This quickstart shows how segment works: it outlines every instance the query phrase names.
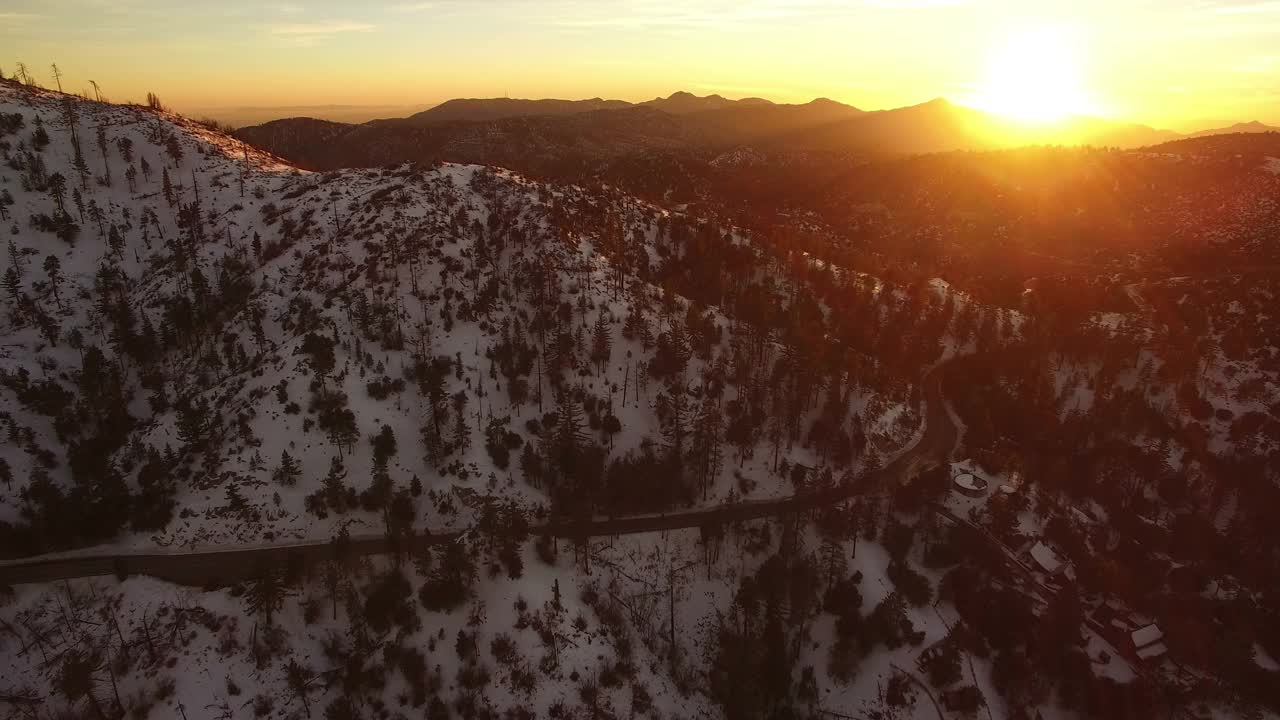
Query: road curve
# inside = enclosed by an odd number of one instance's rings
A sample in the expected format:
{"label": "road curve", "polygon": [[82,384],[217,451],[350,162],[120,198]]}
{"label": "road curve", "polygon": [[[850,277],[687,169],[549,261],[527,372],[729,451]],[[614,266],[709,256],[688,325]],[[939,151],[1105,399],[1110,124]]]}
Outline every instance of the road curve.
{"label": "road curve", "polygon": [[[925,403],[925,431],[910,448],[865,480],[777,499],[739,502],[658,514],[577,521],[553,521],[531,526],[530,534],[572,538],[616,535],[690,528],[749,520],[810,510],[849,499],[868,486],[882,487],[914,474],[926,466],[950,459],[960,433],[948,410],[942,391],[942,368],[939,364],[924,377]],[[191,586],[215,587],[242,580],[267,567],[304,568],[324,562],[333,556],[332,543],[326,539],[287,544],[174,552],[128,552],[95,554],[89,551],[0,562],[0,584],[40,583],[81,577],[140,574]],[[347,549],[351,556],[390,554],[396,550],[384,535],[351,536]],[[404,549],[411,551],[456,540],[464,531],[452,530],[417,534]]]}

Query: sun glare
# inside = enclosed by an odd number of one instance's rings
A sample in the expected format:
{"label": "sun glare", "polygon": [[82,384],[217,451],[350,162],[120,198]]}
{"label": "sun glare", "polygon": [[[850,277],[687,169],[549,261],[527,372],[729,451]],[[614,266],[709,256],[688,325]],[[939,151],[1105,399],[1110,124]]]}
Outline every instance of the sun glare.
{"label": "sun glare", "polygon": [[1038,123],[1057,121],[1073,114],[1090,113],[1093,109],[1084,86],[1077,44],[1064,28],[1044,27],[1024,30],[1012,34],[1001,44],[994,48],[990,56],[986,82],[981,88],[976,104],[983,109],[1020,121]]}

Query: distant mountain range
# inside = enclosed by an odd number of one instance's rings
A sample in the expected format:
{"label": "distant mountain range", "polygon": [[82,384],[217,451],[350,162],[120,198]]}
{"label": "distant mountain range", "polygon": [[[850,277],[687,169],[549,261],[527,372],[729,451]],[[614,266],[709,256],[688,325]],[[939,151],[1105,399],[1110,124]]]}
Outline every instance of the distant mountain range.
{"label": "distant mountain range", "polygon": [[1257,121],[1237,123],[1229,127],[1204,130],[1190,134],[1188,137],[1201,137],[1217,135],[1234,134],[1254,134],[1261,133],[1280,132],[1280,126],[1271,126]]}
{"label": "distant mountain range", "polygon": [[679,115],[730,108],[743,108],[753,106],[775,106],[771,101],[758,98],[731,100],[715,95],[701,97],[685,92],[677,92],[666,98],[659,98],[635,104],[626,101],[595,98],[584,100],[540,99],[536,100],[503,98],[485,99],[453,99],[407,118],[407,122],[419,125],[435,125],[453,122],[488,122],[514,117],[569,115],[602,110],[616,110],[639,106],[651,108],[675,115]]}
{"label": "distant mountain range", "polygon": [[541,99],[537,100],[501,98],[488,99],[453,99],[408,117],[404,121],[421,126],[446,124],[452,122],[490,122],[511,117],[532,116],[553,116],[568,115],[601,110],[612,110],[632,107],[631,103],[619,100],[605,100],[598,98],[582,100]]}
{"label": "distant mountain range", "polygon": [[758,98],[731,100],[718,95],[701,96],[681,92],[640,103],[594,98],[586,100],[455,99],[405,118],[350,124],[303,118],[283,119],[241,129],[237,136],[304,166],[322,169],[429,160],[444,160],[517,166],[527,171],[562,169],[649,150],[672,150],[718,153],[745,146],[764,151],[774,150],[862,154],[914,154],[958,150],[986,150],[1037,144],[1087,145],[1128,148],[1154,146],[1182,139],[1234,133],[1265,133],[1280,129],[1254,122],[1187,135],[1143,125],[1082,116],[1071,117],[1055,123],[1029,126],[980,110],[957,105],[940,98],[914,106],[870,112],[825,98],[802,104],[781,104]]}

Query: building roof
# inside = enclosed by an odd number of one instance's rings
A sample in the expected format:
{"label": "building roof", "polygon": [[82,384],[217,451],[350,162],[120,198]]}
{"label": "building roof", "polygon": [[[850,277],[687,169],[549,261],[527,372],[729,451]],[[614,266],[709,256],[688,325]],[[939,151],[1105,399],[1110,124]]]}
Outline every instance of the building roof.
{"label": "building roof", "polygon": [[1137,650],[1137,654],[1140,659],[1145,660],[1161,657],[1167,653],[1167,648],[1163,642],[1156,642],[1141,648]]}
{"label": "building roof", "polygon": [[1131,635],[1132,640],[1136,648],[1143,648],[1159,641],[1163,638],[1163,634],[1159,627],[1154,624],[1150,624],[1133,631]]}
{"label": "building roof", "polygon": [[1029,551],[1032,558],[1046,573],[1054,574],[1062,569],[1063,562],[1051,548],[1042,542],[1036,542]]}
{"label": "building roof", "polygon": [[963,489],[973,491],[985,491],[989,484],[984,480],[970,473],[964,473],[956,477],[954,481],[956,485]]}

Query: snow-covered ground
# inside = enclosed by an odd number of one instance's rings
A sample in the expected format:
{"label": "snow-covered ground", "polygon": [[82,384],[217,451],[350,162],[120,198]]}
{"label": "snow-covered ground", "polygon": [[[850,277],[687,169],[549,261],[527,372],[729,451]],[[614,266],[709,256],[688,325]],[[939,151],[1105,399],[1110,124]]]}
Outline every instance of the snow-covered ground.
{"label": "snow-covered ground", "polygon": [[[372,439],[387,428],[397,441],[384,467],[392,488],[408,492],[414,528],[470,530],[459,548],[476,577],[450,611],[431,610],[424,593],[454,560],[443,547],[396,567],[389,556],[336,562],[289,581],[278,607],[267,613],[257,600],[265,579],[219,589],[184,588],[141,577],[19,586],[0,600],[0,697],[38,699],[50,716],[92,714],[92,702],[118,704],[136,717],[662,717],[720,717],[715,653],[741,616],[750,579],[781,566],[801,579],[768,612],[785,630],[795,696],[810,711],[840,717],[936,717],[934,696],[970,684],[982,695],[981,717],[1076,717],[1047,696],[1034,708],[1012,708],[997,691],[992,656],[962,649],[960,679],[927,688],[918,660],[947,641],[964,620],[939,591],[948,571],[927,565],[920,542],[896,562],[880,529],[898,522],[939,537],[931,510],[901,515],[881,496],[833,512],[872,527],[830,538],[816,515],[568,543],[519,538],[510,550],[475,527],[482,507],[498,499],[532,517],[549,510],[553,495],[522,462],[522,449],[547,445],[542,427],[557,406],[550,376],[558,373],[591,420],[582,433],[612,460],[673,445],[671,395],[688,400],[691,413],[758,403],[761,415],[794,412],[794,430],[758,422],[740,447],[720,428],[720,459],[694,504],[789,496],[797,467],[857,476],[871,459],[887,463],[922,436],[919,378],[902,376],[872,356],[796,391],[772,386],[787,375],[785,340],[674,292],[657,271],[694,220],[610,189],[546,184],[500,170],[451,164],[307,173],[170,112],[76,101],[71,125],[64,96],[0,83],[0,113],[22,115],[22,127],[4,137],[0,183],[11,247],[0,328],[0,455],[9,471],[0,495],[0,522],[20,524],[33,518],[51,487],[70,494],[117,475],[137,498],[157,466],[174,486],[173,517],[157,527],[120,529],[95,550],[253,547],[384,531],[389,518],[359,499],[379,471]],[[977,351],[980,323],[1007,339],[1024,331],[1027,314],[986,306],[939,278],[909,292],[809,257],[814,267],[862,290],[878,320],[901,308],[938,310],[941,361]],[[1045,541],[1047,505],[1074,524],[1092,525],[1100,506],[1058,507],[1034,483],[966,459],[947,468],[987,481],[981,498],[946,489],[937,502],[955,518],[986,528],[1001,502],[1013,507],[1010,554]],[[897,647],[874,646],[844,678],[831,669],[840,607],[826,607],[823,592],[846,578],[858,591],[862,622],[903,595],[889,570],[906,566],[927,583],[930,600],[900,610],[915,637]],[[1147,387],[1162,362],[1142,347],[1100,381],[1100,365],[1054,357],[1052,390],[1066,415],[1088,412],[1108,392]],[[1237,413],[1263,409],[1256,387],[1272,380],[1210,351],[1200,381],[1213,407]],[[843,467],[834,467],[810,436],[825,404],[866,442]],[[1138,673],[1107,639],[1084,626],[1079,644],[1095,677],[1130,683]],[[652,373],[660,340],[698,325],[706,335],[677,378]],[[102,468],[82,468],[85,438],[110,434],[113,422],[128,426]],[[1102,333],[1150,338],[1138,315],[1111,313],[1093,318]],[[773,260],[762,260],[757,278],[781,308],[791,288]],[[322,431],[323,401],[342,395],[351,432]],[[710,227],[733,248],[763,258],[766,251],[734,227]],[[504,466],[485,445],[490,426],[517,438]],[[65,239],[38,227],[60,205],[79,233]],[[1029,602],[1039,608],[1053,579],[1027,568]],[[337,509],[314,501],[332,468],[339,471]],[[439,448],[430,444],[435,411],[446,417]],[[1153,405],[1175,407],[1169,388],[1148,392]],[[298,466],[293,483],[278,477],[286,453]],[[598,328],[609,338],[607,357],[592,357]],[[905,676],[914,678],[904,700],[887,697]],[[1257,666],[1274,671],[1276,661],[1255,646]],[[542,365],[562,350],[567,357],[553,374]],[[447,371],[429,378],[423,362],[437,359]],[[1231,429],[1226,420],[1213,420],[1214,443]],[[1183,471],[1183,452],[1168,450],[1169,466]],[[1156,311],[1132,285],[1139,312]],[[50,143],[37,151],[32,144],[42,127]],[[610,414],[619,421],[613,435],[599,421]],[[130,347],[151,342],[146,359]]]}
{"label": "snow-covered ground", "polygon": [[[485,447],[485,427],[497,417],[525,444],[539,441],[525,423],[555,409],[552,389],[537,369],[520,379],[525,396],[516,398],[493,358],[507,336],[547,349],[535,327],[530,274],[543,267],[555,282],[551,297],[590,346],[595,321],[602,317],[613,344],[607,362],[586,361],[565,369],[569,384],[616,415],[622,430],[613,437],[593,432],[614,458],[663,441],[655,406],[664,385],[640,369],[655,355],[652,341],[691,305],[680,297],[664,311],[664,290],[633,277],[617,288],[600,223],[614,223],[653,264],[670,212],[615,192],[596,195],[572,186],[552,186],[477,166],[401,167],[316,174],[296,170],[227,136],[167,112],[88,102],[71,105],[88,171],[80,184],[65,106],[58,94],[0,86],[0,112],[22,114],[25,126],[7,139],[10,164],[0,169],[0,186],[11,194],[19,295],[27,298],[39,323],[5,312],[0,319],[0,371],[75,388],[84,348],[95,345],[121,370],[122,394],[135,424],[115,464],[136,488],[139,461],[150,451],[171,452],[181,470],[173,522],[109,541],[131,547],[201,547],[330,538],[341,525],[356,534],[380,531],[380,514],[361,510],[319,517],[304,508],[337,457],[357,493],[370,484],[373,435],[389,426],[398,444],[387,470],[395,487],[422,486],[415,521],[419,527],[459,527],[468,523],[455,491],[499,492],[533,510],[547,507],[547,493],[526,481],[515,448],[507,468],[496,467]],[[66,489],[73,484],[56,421],[3,390],[0,399],[13,441],[0,450],[14,480],[0,492],[0,520],[19,520],[33,472]],[[878,453],[893,454],[908,443],[920,426],[908,385],[892,393],[851,380],[847,415],[859,418]],[[704,502],[790,495],[790,481],[773,472],[776,460],[763,431],[742,457],[726,445]],[[416,355],[452,360],[442,391],[449,404],[447,435],[469,434],[469,443],[434,462],[424,459],[422,436],[429,412],[411,376]],[[356,429],[351,442],[334,443],[311,412],[317,378],[303,344],[312,333],[335,343],[333,367],[323,379],[323,391],[345,395]],[[158,374],[120,352],[102,272],[115,273],[135,326],[178,347],[164,353]],[[722,337],[704,358],[693,354],[685,373],[691,388],[730,359],[736,324],[716,307],[702,309]],[[55,212],[57,201],[31,174],[63,176],[63,205],[80,230],[73,244],[27,227],[27,217]],[[181,427],[180,403],[207,404],[213,417],[202,440],[217,452],[196,453]],[[184,336],[180,311],[214,314],[219,336]],[[822,462],[801,438],[783,443],[781,459],[817,467]],[[285,485],[272,479],[286,452],[299,464],[298,482]],[[648,337],[623,337],[624,321],[635,312],[649,325]],[[51,142],[37,153],[30,142],[38,120]],[[44,268],[50,256],[61,261],[56,291]],[[210,309],[232,284],[238,300]],[[376,400],[368,387],[376,381],[392,388]],[[202,222],[193,224],[182,208],[197,207]]]}

